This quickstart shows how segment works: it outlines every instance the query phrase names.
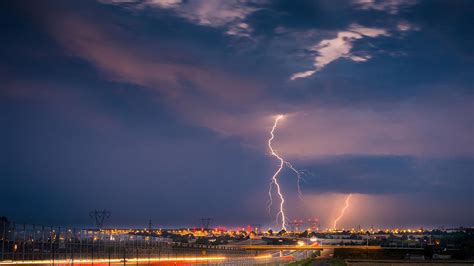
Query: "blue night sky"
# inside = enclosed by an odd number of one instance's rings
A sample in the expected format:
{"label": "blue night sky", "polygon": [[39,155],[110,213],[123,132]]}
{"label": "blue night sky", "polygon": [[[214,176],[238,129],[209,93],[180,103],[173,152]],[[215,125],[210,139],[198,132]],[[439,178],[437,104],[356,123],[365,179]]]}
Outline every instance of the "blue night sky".
{"label": "blue night sky", "polygon": [[201,217],[212,217],[215,225],[261,224],[275,226],[276,204],[267,212],[269,182],[279,163],[271,154],[266,144],[276,115],[285,114],[276,129],[273,145],[279,154],[303,172],[302,199],[298,198],[295,175],[286,167],[279,177],[286,199],[285,208],[290,219],[319,218],[323,227],[330,227],[349,193],[354,194],[349,208],[340,226],[473,226],[474,220],[474,1],[362,0],[341,1],[171,0],[33,1],[2,1],[0,5],[0,123],[0,213],[17,222],[75,225],[90,225],[89,210],[106,208],[112,212],[109,225],[145,225],[150,218],[156,226],[199,225]]}

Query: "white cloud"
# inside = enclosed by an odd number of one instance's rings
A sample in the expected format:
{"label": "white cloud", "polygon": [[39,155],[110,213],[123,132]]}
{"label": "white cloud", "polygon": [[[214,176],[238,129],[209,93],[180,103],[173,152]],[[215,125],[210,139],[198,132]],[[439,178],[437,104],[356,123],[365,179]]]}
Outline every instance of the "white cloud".
{"label": "white cloud", "polygon": [[99,0],[99,2],[106,4],[113,4],[117,5],[124,4],[137,4],[137,7],[149,6],[163,8],[173,8],[179,6],[182,2],[182,0],[147,0],[143,1],[135,0]]}
{"label": "white cloud", "polygon": [[245,23],[245,20],[249,15],[257,10],[257,8],[247,5],[249,1],[243,0],[228,0],[224,1],[218,0],[198,0],[194,1],[172,0],[148,0],[141,2],[134,0],[101,0],[101,2],[111,4],[136,3],[136,8],[142,8],[146,7],[173,10],[176,14],[176,15],[184,18],[191,22],[199,25],[217,28],[228,28],[225,32],[226,34],[236,36],[250,36],[252,29],[249,24]]}
{"label": "white cloud", "polygon": [[227,32],[225,32],[229,35],[232,35],[249,37],[252,30],[249,24],[245,23],[242,22],[231,26]]}
{"label": "white cloud", "polygon": [[364,62],[370,59],[372,57],[368,55],[366,56],[361,56],[353,55],[349,57],[352,61],[359,62]]}
{"label": "white cloud", "polygon": [[328,64],[342,57],[347,58],[353,61],[360,62],[366,61],[370,59],[370,56],[362,56],[352,55],[351,51],[354,41],[366,37],[388,36],[389,34],[385,29],[364,27],[353,23],[347,30],[338,32],[336,38],[330,39],[324,39],[310,49],[318,55],[314,58],[313,69],[295,73],[289,79],[294,80],[300,78],[305,78],[311,76]]}
{"label": "white cloud", "polygon": [[190,2],[186,5],[182,6],[178,13],[184,17],[201,25],[205,25],[215,27],[220,27],[229,24],[240,23],[251,13],[255,11],[255,8],[248,7],[245,2],[235,1],[206,0],[208,1],[204,1]]}
{"label": "white cloud", "polygon": [[317,70],[307,70],[309,71],[298,72],[292,75],[290,79],[293,80],[297,79],[298,78],[305,78],[313,75],[316,71]]}
{"label": "white cloud", "polygon": [[161,8],[173,8],[179,6],[182,2],[182,0],[149,0],[144,2],[148,4],[149,5],[154,5]]}
{"label": "white cloud", "polygon": [[354,0],[354,4],[357,9],[366,10],[373,10],[382,11],[386,12],[390,14],[397,14],[401,11],[399,10],[410,7],[418,3],[418,1],[416,0],[381,0],[383,1],[377,0]]}
{"label": "white cloud", "polygon": [[377,28],[364,27],[357,24],[353,24],[349,27],[349,31],[357,33],[364,36],[372,37],[376,37],[382,35],[388,35],[386,30],[385,29]]}
{"label": "white cloud", "polygon": [[137,0],[100,0],[98,1],[104,4],[118,4],[133,3],[137,3]]}
{"label": "white cloud", "polygon": [[402,32],[414,30],[415,31],[421,29],[417,26],[412,24],[405,21],[400,21],[397,25],[397,29]]}

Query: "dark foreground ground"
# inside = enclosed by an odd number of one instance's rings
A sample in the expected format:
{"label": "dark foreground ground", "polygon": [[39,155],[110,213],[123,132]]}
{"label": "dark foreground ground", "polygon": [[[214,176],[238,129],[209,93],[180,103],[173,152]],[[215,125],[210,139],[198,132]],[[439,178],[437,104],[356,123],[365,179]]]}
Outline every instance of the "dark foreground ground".
{"label": "dark foreground ground", "polygon": [[326,250],[321,253],[320,256],[288,264],[290,265],[307,266],[311,265],[324,266],[416,266],[474,266],[474,259],[472,259],[472,253],[459,250],[432,250],[428,249],[422,250],[368,250],[346,249],[336,249],[334,250]]}

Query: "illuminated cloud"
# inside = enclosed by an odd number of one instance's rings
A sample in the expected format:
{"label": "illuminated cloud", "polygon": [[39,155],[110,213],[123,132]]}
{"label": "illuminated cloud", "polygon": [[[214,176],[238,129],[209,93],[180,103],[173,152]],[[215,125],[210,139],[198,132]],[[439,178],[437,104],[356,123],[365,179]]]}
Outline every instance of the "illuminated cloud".
{"label": "illuminated cloud", "polygon": [[[470,98],[448,110],[437,110],[435,105],[425,102],[425,107],[421,108],[413,104],[403,105],[392,104],[386,107],[392,112],[379,112],[369,108],[343,107],[332,105],[289,103],[285,100],[271,97],[258,101],[265,95],[273,96],[270,90],[255,79],[247,79],[236,74],[206,65],[191,64],[175,60],[167,54],[155,53],[141,49],[140,43],[128,42],[127,33],[106,23],[93,23],[81,17],[65,13],[66,15],[48,16],[51,35],[67,50],[69,55],[83,59],[102,72],[107,80],[137,85],[157,93],[164,103],[191,124],[208,128],[221,135],[237,137],[247,146],[258,147],[270,124],[269,118],[277,112],[296,113],[283,123],[278,143],[278,149],[291,158],[310,158],[347,154],[407,154],[411,155],[472,154],[472,139],[463,135],[457,138],[452,138],[452,132],[466,132],[471,118],[459,114],[466,111],[472,111]],[[344,31],[338,32],[336,38],[323,40],[317,46],[318,54],[315,58],[314,69],[294,74],[294,78],[310,76],[335,60],[342,58],[358,62],[370,61],[371,55],[352,53],[353,41],[364,39],[390,35],[386,29],[369,27],[353,24]],[[175,50],[181,57],[190,59],[185,50]],[[286,123],[299,130],[285,131]],[[153,47],[159,51],[160,42]],[[450,102],[440,104],[451,106]],[[434,111],[425,113],[425,109]],[[449,129],[442,125],[450,125]]]}
{"label": "illuminated cloud", "polygon": [[[184,102],[194,101],[201,97],[210,100],[219,100],[231,104],[244,100],[248,97],[259,93],[258,87],[252,83],[231,75],[219,69],[206,66],[189,64],[170,60],[165,54],[160,53],[153,55],[143,53],[140,48],[130,43],[119,41],[125,33],[119,30],[114,31],[114,27],[106,24],[96,25],[78,16],[58,16],[50,19],[56,23],[49,23],[51,34],[68,50],[71,55],[84,59],[103,72],[108,79],[142,86],[151,90],[162,93],[177,106]],[[191,88],[196,92],[190,96],[185,92]],[[69,34],[72,30],[76,34]],[[179,54],[184,55],[180,50]],[[158,43],[155,48],[159,47]]]}
{"label": "illuminated cloud", "polygon": [[[464,219],[473,220],[474,216],[467,206],[462,204],[462,199],[448,199],[444,197],[434,196],[421,192],[424,199],[420,200],[419,197],[409,194],[387,194],[383,195],[379,194],[354,194],[351,199],[351,208],[348,209],[345,217],[340,222],[341,227],[348,228],[355,228],[359,225],[364,228],[374,227],[383,229],[387,228],[404,226],[416,228],[424,227],[433,228],[437,228],[440,224],[449,225],[462,224]],[[344,204],[346,193],[315,193],[306,195],[307,203],[302,206],[300,213],[310,214],[313,217],[318,217],[322,228],[331,228],[332,219],[337,217],[340,206]],[[442,212],[438,211],[441,207],[444,211]],[[408,219],[403,217],[411,217]],[[320,204],[313,204],[317,202]]]}
{"label": "illuminated cloud", "polygon": [[364,10],[373,10],[386,12],[390,14],[394,15],[398,14],[401,10],[412,6],[418,3],[418,0],[354,0],[354,6],[359,9]]}
{"label": "illuminated cloud", "polygon": [[132,4],[137,6],[135,7],[139,7],[141,8],[149,6],[154,7],[167,9],[170,8],[174,8],[179,6],[183,1],[181,0],[146,0],[142,1],[138,0],[99,0],[99,2],[106,4],[110,4],[121,5],[125,4],[129,5]]}
{"label": "illuminated cloud", "polygon": [[400,32],[404,32],[414,30],[419,30],[421,29],[417,26],[410,23],[406,21],[401,21],[397,24],[397,28]]}
{"label": "illuminated cloud", "polygon": [[371,37],[372,38],[382,36],[389,36],[387,29],[364,27],[353,23],[346,31],[340,31],[336,33],[336,38],[330,39],[324,39],[310,49],[312,51],[316,53],[313,65],[313,69],[301,72],[294,73],[290,79],[293,80],[300,78],[305,78],[311,76],[332,62],[340,58],[347,58],[353,61],[360,62],[369,60],[371,56],[366,56],[364,57],[352,55],[351,52],[354,41],[367,37]]}
{"label": "illuminated cloud", "polygon": [[[149,0],[144,2],[132,1],[131,2],[135,3],[137,8],[142,8],[147,7],[173,10],[176,15],[184,18],[191,22],[199,25],[217,28],[226,28],[225,33],[229,35],[249,37],[252,30],[249,24],[244,22],[247,17],[258,9],[249,5],[250,1],[231,0],[227,1],[212,0],[198,1],[164,0]],[[118,4],[123,4],[123,1],[118,1],[112,0],[110,1],[102,1],[103,3]],[[129,4],[130,2],[125,2]]]}
{"label": "illuminated cloud", "polygon": [[[472,132],[473,118],[462,114],[474,112],[474,99],[460,100],[456,98],[442,101],[427,101],[420,103],[386,104],[383,111],[377,111],[370,108],[360,108],[344,106],[335,106],[318,104],[320,108],[299,105],[295,108],[299,111],[293,113],[289,112],[281,122],[275,147],[282,155],[290,160],[304,161],[331,156],[338,156],[350,154],[379,155],[406,155],[418,157],[435,157],[468,156],[474,155],[474,139],[466,132]],[[272,122],[272,113],[254,111],[253,115],[241,115],[210,112],[200,118],[197,117],[193,120],[223,135],[240,138],[245,145],[261,150],[266,148],[260,144],[265,143],[264,136]],[[437,106],[451,106],[450,108],[438,109]],[[453,139],[453,132],[460,132],[457,137]]]}
{"label": "illuminated cloud", "polygon": [[275,148],[288,158],[309,159],[349,154],[392,155],[431,156],[474,156],[474,139],[463,133],[453,139],[453,132],[472,132],[473,118],[462,114],[474,112],[473,98],[468,100],[452,100],[458,104],[449,108],[437,109],[436,104],[447,105],[446,102],[429,102],[413,104],[407,103],[398,105],[386,106],[384,111],[379,111],[363,108],[353,108],[329,106],[319,109],[306,109],[299,115],[295,115],[284,123],[280,130],[279,140]]}
{"label": "illuminated cloud", "polygon": [[249,25],[250,24],[244,23],[243,22],[231,26],[227,32],[225,32],[229,35],[241,36],[250,37],[250,34],[252,30]]}
{"label": "illuminated cloud", "polygon": [[144,4],[152,6],[156,6],[162,8],[174,8],[179,6],[184,1],[180,0],[148,0],[144,2]]}

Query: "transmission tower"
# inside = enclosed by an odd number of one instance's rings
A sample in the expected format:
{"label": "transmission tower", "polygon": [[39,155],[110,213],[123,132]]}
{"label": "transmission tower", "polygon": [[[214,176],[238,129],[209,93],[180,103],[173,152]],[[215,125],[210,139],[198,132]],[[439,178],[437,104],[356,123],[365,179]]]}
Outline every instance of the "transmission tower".
{"label": "transmission tower", "polygon": [[303,221],[301,220],[294,220],[294,221],[289,223],[293,228],[294,232],[299,232],[300,230],[301,225],[303,225]]}
{"label": "transmission tower", "polygon": [[210,223],[212,222],[212,218],[202,218],[201,220],[203,229],[209,229]]}
{"label": "transmission tower", "polygon": [[150,219],[148,223],[148,232],[151,232],[152,231],[153,223],[152,225],[152,220]]}
{"label": "transmission tower", "polygon": [[307,220],[310,225],[312,230],[315,231],[319,230],[319,219],[317,218],[313,218],[315,219],[309,219]]}
{"label": "transmission tower", "polygon": [[94,211],[91,211],[89,214],[91,218],[95,219],[96,226],[99,230],[102,229],[102,226],[105,219],[110,217],[111,213],[105,209],[100,211],[94,209]]}

